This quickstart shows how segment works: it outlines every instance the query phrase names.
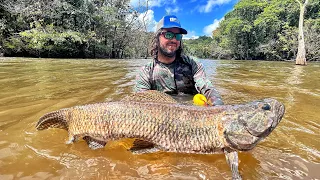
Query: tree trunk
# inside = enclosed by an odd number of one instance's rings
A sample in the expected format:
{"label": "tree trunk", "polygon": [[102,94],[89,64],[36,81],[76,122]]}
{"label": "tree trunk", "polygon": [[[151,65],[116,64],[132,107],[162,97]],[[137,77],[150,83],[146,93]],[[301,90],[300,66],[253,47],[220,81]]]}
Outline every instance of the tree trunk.
{"label": "tree trunk", "polygon": [[113,39],[112,42],[111,57],[113,60],[116,56],[116,51],[115,42],[116,36],[117,26],[115,26],[114,29]]}
{"label": "tree trunk", "polygon": [[298,51],[296,59],[296,65],[307,65],[306,58],[306,53],[305,46],[304,35],[303,28],[304,16],[305,8],[308,2],[308,0],[305,0],[304,4],[302,4],[299,0],[295,0],[299,3],[300,7],[299,27],[298,47]]}
{"label": "tree trunk", "polygon": [[147,46],[146,51],[145,59],[149,58],[148,57],[148,55],[149,51]]}

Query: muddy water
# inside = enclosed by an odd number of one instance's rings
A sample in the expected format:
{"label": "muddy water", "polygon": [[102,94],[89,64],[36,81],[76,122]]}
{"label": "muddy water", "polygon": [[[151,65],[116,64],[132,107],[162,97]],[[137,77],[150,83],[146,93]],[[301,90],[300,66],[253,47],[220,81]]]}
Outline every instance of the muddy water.
{"label": "muddy water", "polygon": [[[196,155],[160,152],[152,154],[134,155],[126,150],[130,146],[131,140],[125,140],[108,143],[106,148],[94,151],[89,149],[83,140],[71,145],[66,145],[67,132],[59,129],[52,129],[44,131],[36,131],[34,127],[39,117],[48,112],[67,107],[97,102],[118,100],[131,93],[137,69],[149,60],[83,60],[8,58],[1,58],[0,64],[0,179],[189,179],[231,179],[231,172],[225,160],[224,155]],[[280,125],[272,132],[270,136],[250,152],[241,152],[239,156],[240,162],[239,170],[244,179],[320,179],[320,64],[311,62],[307,67],[296,66],[291,62],[232,61],[201,60],[205,67],[207,74],[221,94],[226,104],[234,104],[269,97],[275,97],[286,105],[286,113]]]}

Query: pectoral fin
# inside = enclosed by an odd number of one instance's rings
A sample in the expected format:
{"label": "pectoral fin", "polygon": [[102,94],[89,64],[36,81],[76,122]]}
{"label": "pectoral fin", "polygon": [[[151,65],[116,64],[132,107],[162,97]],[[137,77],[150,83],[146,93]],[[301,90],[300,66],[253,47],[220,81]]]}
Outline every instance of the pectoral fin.
{"label": "pectoral fin", "polygon": [[105,147],[106,143],[105,141],[101,141],[96,139],[89,136],[85,136],[84,135],[83,140],[85,140],[89,147],[90,148],[94,150],[96,149],[103,148]]}
{"label": "pectoral fin", "polygon": [[74,135],[70,134],[68,136],[68,141],[66,141],[66,144],[71,144],[77,141],[78,141],[79,136],[78,135]]}
{"label": "pectoral fin", "polygon": [[240,180],[242,179],[240,174],[238,170],[238,155],[237,151],[236,151],[229,149],[224,149],[224,154],[225,152],[226,159],[231,169],[232,173],[232,180]]}

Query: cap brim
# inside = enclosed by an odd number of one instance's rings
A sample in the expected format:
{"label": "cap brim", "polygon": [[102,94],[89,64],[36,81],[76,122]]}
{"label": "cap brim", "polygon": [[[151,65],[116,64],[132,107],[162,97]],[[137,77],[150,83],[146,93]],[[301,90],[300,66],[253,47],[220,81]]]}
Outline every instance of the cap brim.
{"label": "cap brim", "polygon": [[180,29],[180,33],[183,34],[187,34],[187,30],[186,30],[182,28],[178,28]]}
{"label": "cap brim", "polygon": [[172,26],[168,26],[170,27],[162,27],[161,29],[175,28],[178,28],[179,29],[181,34],[187,34],[187,30],[184,29],[180,27]]}

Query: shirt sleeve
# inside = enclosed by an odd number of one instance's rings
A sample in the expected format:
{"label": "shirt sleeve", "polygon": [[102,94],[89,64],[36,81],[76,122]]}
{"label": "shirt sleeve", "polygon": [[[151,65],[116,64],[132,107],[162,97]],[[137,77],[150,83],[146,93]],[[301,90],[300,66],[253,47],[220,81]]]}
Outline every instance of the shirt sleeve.
{"label": "shirt sleeve", "polygon": [[190,63],[192,66],[193,76],[195,84],[195,87],[198,92],[206,96],[207,99],[211,101],[213,105],[222,105],[224,104],[221,97],[219,93],[213,86],[211,82],[206,76],[203,65],[201,63],[197,62],[192,59],[188,58],[190,59]]}
{"label": "shirt sleeve", "polygon": [[135,92],[139,92],[149,90],[151,89],[151,86],[149,78],[150,74],[150,70],[151,70],[150,66],[146,65],[142,67],[141,67],[136,76],[135,84],[134,89]]}

